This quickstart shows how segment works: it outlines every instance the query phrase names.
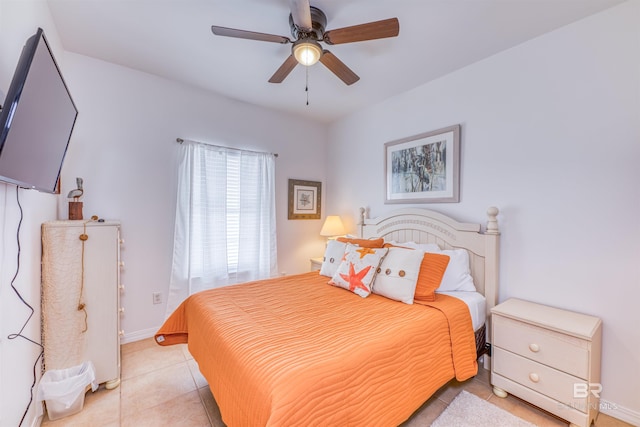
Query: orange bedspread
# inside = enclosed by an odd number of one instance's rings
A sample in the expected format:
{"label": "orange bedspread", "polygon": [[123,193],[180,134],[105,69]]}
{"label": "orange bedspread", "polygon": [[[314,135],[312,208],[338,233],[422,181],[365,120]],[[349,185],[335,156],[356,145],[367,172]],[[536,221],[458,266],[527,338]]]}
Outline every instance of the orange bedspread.
{"label": "orange bedspread", "polygon": [[475,341],[467,305],[455,298],[440,295],[429,306],[404,304],[376,295],[362,298],[348,291],[326,284],[328,278],[314,272],[221,288],[194,294],[179,306],[157,333],[156,340],[161,345],[187,343],[219,406],[223,420],[229,426],[394,426],[404,421],[439,388],[454,377],[462,381],[477,373]]}

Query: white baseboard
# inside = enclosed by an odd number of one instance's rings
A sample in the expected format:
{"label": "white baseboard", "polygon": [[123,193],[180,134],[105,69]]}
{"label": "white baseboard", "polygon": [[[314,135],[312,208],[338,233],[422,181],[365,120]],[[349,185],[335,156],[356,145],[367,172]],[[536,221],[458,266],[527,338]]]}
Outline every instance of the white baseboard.
{"label": "white baseboard", "polygon": [[151,328],[130,333],[125,333],[121,339],[120,343],[123,344],[134,342],[149,338],[154,336],[160,327],[161,326],[156,326],[158,327]]}
{"label": "white baseboard", "polygon": [[640,426],[640,412],[629,409],[608,401],[601,399],[600,402],[600,412],[607,415],[635,426]]}

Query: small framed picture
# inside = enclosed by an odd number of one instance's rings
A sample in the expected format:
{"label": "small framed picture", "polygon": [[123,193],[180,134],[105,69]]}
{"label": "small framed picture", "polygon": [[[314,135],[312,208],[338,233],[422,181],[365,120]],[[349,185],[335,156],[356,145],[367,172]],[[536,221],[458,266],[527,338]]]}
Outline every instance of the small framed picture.
{"label": "small framed picture", "polygon": [[315,181],[309,181],[293,179],[288,179],[288,219],[320,219],[321,215],[321,189],[322,183]]}
{"label": "small framed picture", "polygon": [[449,127],[385,143],[385,203],[426,203],[459,202],[460,124]]}

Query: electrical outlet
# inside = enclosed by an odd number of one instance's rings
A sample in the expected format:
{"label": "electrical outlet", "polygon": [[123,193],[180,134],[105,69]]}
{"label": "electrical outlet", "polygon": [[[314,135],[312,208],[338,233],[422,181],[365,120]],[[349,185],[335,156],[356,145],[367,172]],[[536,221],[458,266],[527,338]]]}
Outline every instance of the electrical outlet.
{"label": "electrical outlet", "polygon": [[153,304],[161,304],[162,302],[162,293],[160,292],[153,292],[152,295]]}

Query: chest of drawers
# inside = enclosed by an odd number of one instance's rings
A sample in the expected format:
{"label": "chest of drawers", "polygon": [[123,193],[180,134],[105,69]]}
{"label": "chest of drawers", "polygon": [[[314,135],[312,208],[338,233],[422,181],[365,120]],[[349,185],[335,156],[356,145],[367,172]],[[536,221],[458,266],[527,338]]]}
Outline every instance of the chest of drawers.
{"label": "chest of drawers", "polygon": [[120,306],[120,271],[122,264],[120,257],[120,223],[116,221],[50,221],[42,224],[42,334],[45,369],[66,369],[90,360],[95,368],[96,382],[105,383],[106,389],[112,389],[120,385],[120,316],[123,310]]}
{"label": "chest of drawers", "polygon": [[599,318],[517,299],[510,299],[492,309],[493,352],[492,357],[491,382],[497,396],[504,397],[510,393],[564,419],[577,426],[588,427],[596,417],[599,410],[601,344],[602,324]]}

